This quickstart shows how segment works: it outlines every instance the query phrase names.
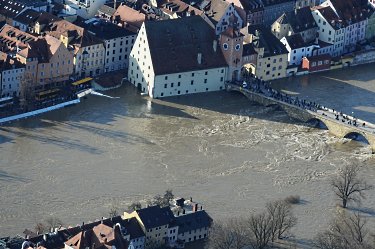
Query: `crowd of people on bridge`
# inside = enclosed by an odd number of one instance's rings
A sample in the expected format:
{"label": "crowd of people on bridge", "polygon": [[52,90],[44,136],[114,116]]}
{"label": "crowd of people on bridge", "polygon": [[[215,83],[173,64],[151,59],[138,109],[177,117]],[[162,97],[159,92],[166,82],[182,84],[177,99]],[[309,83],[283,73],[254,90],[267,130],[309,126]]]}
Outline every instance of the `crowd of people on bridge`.
{"label": "crowd of people on bridge", "polygon": [[323,111],[320,115],[329,117],[325,112],[332,114],[332,119],[333,115],[337,121],[341,121],[346,124],[355,126],[356,127],[363,126],[361,127],[366,127],[366,123],[364,122],[359,125],[357,119],[336,111],[323,106],[314,102],[307,101],[303,99],[299,99],[298,97],[293,97],[286,94],[278,91],[272,88],[270,84],[258,78],[252,77],[247,77],[245,81],[241,82],[243,81],[231,82],[243,88],[262,95],[266,97],[275,99],[275,100],[283,102],[309,111],[318,112],[318,110]]}

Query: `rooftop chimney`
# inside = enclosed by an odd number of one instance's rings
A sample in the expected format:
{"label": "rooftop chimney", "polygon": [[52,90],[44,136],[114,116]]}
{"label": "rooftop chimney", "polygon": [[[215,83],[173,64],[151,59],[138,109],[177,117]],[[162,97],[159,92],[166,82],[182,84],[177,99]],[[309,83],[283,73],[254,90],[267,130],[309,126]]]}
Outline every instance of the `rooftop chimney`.
{"label": "rooftop chimney", "polygon": [[197,55],[197,61],[199,65],[202,64],[202,53],[199,52]]}
{"label": "rooftop chimney", "polygon": [[193,206],[193,210],[192,211],[194,212],[198,211],[198,205],[196,202]]}

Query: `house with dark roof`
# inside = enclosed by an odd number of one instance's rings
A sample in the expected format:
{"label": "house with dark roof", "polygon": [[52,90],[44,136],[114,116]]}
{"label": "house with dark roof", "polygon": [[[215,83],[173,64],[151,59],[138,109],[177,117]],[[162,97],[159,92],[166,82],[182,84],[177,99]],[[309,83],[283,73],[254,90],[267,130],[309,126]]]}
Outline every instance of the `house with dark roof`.
{"label": "house with dark roof", "polygon": [[285,46],[288,51],[288,61],[289,65],[300,65],[304,57],[309,57],[313,55],[314,48],[318,48],[319,46],[312,42],[306,43],[303,39],[300,33],[284,37],[280,40]]}
{"label": "house with dark roof", "polygon": [[[141,91],[154,98],[203,92],[216,91],[224,89],[224,82],[232,76],[227,75],[228,64],[223,54],[223,50],[230,51],[235,49],[231,44],[236,45],[233,39],[240,39],[236,38],[227,37],[232,43],[219,44],[214,30],[201,16],[193,16],[184,18],[166,20],[154,22],[145,22],[138,34],[137,38],[130,55],[128,75],[129,81]],[[239,44],[237,52],[242,51],[242,43],[237,43]]]}
{"label": "house with dark roof", "polygon": [[213,220],[206,212],[205,210],[200,210],[191,213],[179,215],[175,217],[175,221],[178,228],[178,239],[184,243],[193,242],[199,240],[208,238],[208,232]]}
{"label": "house with dark roof", "polygon": [[145,244],[145,249],[155,245],[162,245],[168,243],[169,230],[169,226],[173,227],[174,216],[170,208],[168,207],[161,208],[160,206],[156,205],[134,211],[130,213],[124,212],[123,219],[129,219],[134,218],[137,220],[145,234],[146,239]]}
{"label": "house with dark roof", "polygon": [[251,68],[252,73],[258,78],[266,81],[281,78],[286,77],[286,70],[288,66],[288,50],[286,49],[284,44],[280,42],[280,40],[276,38],[268,28],[262,25],[250,25],[248,29],[248,33],[250,38],[250,42],[257,53],[258,57],[256,65]]}
{"label": "house with dark roof", "polygon": [[83,28],[104,42],[105,53],[104,56],[104,72],[108,72],[116,70],[127,69],[129,64],[129,56],[137,35],[137,33],[127,29],[121,27],[103,19],[94,18],[87,20],[82,20],[74,23]]}
{"label": "house with dark roof", "polygon": [[315,20],[312,15],[310,7],[305,7],[303,8],[297,9],[291,12],[284,13],[272,24],[271,28],[272,32],[278,39],[295,34],[300,34],[305,42],[311,42],[315,41],[318,29],[318,25],[316,24]]}
{"label": "house with dark roof", "polygon": [[27,32],[32,31],[28,28],[31,27],[32,27],[37,19],[40,15],[41,13],[32,9],[27,9],[16,16],[13,20],[13,26],[18,28],[23,31]]}

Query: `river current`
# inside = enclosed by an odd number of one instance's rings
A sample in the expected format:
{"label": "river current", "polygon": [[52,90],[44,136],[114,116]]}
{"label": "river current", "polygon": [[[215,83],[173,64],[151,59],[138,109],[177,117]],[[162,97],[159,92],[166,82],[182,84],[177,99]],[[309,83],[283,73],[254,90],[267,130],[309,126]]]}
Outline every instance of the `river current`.
{"label": "river current", "polygon": [[[119,99],[90,96],[78,105],[0,127],[0,236],[19,234],[26,228],[33,229],[36,223],[50,216],[59,217],[66,225],[75,225],[108,215],[111,206],[117,206],[121,212],[133,201],[144,201],[171,188],[175,195],[193,199],[201,203],[214,219],[238,216],[244,217],[263,208],[266,202],[284,198],[290,195],[299,195],[303,203],[294,207],[294,212],[298,219],[298,226],[292,231],[300,241],[312,239],[317,232],[325,228],[335,212],[338,203],[329,185],[330,178],[344,164],[355,163],[362,166],[361,174],[370,183],[375,184],[375,160],[366,144],[346,139],[335,138],[326,131],[310,127],[288,117],[286,113],[276,106],[265,107],[252,103],[239,93],[218,92],[152,100],[140,96],[133,87],[128,85],[106,93]],[[335,108],[375,123],[375,78],[374,65],[366,66],[272,82],[273,87]],[[375,215],[375,194],[373,189],[359,207],[354,207],[369,217],[371,226],[375,229],[373,220]]]}

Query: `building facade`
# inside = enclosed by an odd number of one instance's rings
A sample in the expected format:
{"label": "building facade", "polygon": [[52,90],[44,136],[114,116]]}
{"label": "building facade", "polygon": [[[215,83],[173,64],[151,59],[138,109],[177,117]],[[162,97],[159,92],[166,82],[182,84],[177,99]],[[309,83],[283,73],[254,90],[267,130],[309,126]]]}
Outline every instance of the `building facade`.
{"label": "building facade", "polygon": [[318,25],[317,25],[309,7],[305,7],[303,8],[297,9],[291,12],[284,13],[272,24],[271,28],[272,32],[278,39],[295,34],[300,34],[305,42],[312,42],[316,40],[317,33],[318,29]]}
{"label": "building facade", "polygon": [[[134,45],[130,56],[128,73],[129,81],[141,91],[147,93],[150,97],[154,98],[220,90],[224,89],[224,84],[228,76],[227,70],[228,66],[216,38],[215,32],[210,25],[203,20],[199,15],[190,17],[154,22],[146,22],[141,28]],[[181,48],[180,44],[185,44]]]}
{"label": "building facade", "polygon": [[104,73],[123,69],[127,69],[129,64],[129,56],[137,35],[136,33],[126,29],[127,28],[122,28],[110,22],[106,21],[97,18],[93,18],[86,21],[79,25],[81,26],[103,41],[105,50],[104,61]]}
{"label": "building facade", "polygon": [[20,90],[22,77],[24,76],[25,66],[16,60],[10,58],[6,53],[0,52],[0,84],[1,82],[0,90],[0,98],[9,97],[20,96]]}
{"label": "building facade", "polygon": [[288,65],[288,52],[284,45],[272,34],[270,30],[263,26],[257,25],[259,26],[249,26],[249,34],[251,38],[250,41],[254,49],[258,55],[257,62],[254,68],[250,68],[257,78],[267,81],[280,78],[286,77],[286,72]]}
{"label": "building facade", "polygon": [[288,51],[288,61],[289,65],[300,65],[304,57],[308,57],[312,56],[314,48],[318,47],[319,46],[312,43],[305,43],[302,38],[300,34],[295,34],[295,35],[284,37],[280,40],[285,46]]}

